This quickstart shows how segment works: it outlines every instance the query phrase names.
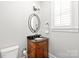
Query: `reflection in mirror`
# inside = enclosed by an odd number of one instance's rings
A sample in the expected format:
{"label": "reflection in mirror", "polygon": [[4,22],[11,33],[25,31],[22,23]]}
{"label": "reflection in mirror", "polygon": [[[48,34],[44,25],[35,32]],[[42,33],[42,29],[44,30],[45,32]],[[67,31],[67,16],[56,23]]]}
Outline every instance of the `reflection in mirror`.
{"label": "reflection in mirror", "polygon": [[33,17],[32,17],[31,21],[31,25],[34,30],[36,30],[38,26],[38,21],[36,16],[35,16]]}
{"label": "reflection in mirror", "polygon": [[29,18],[28,23],[29,29],[32,30],[30,31],[34,33],[38,32],[38,31],[40,27],[40,19],[38,15],[36,14],[31,14]]}

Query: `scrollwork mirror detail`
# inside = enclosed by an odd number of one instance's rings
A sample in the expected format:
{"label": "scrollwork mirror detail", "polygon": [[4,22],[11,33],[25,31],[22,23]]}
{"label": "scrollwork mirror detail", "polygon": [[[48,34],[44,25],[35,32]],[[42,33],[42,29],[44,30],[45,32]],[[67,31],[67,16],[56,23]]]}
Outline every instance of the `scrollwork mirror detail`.
{"label": "scrollwork mirror detail", "polygon": [[34,13],[30,15],[28,21],[28,26],[31,32],[33,33],[37,33],[39,31],[40,27],[40,19],[38,15]]}

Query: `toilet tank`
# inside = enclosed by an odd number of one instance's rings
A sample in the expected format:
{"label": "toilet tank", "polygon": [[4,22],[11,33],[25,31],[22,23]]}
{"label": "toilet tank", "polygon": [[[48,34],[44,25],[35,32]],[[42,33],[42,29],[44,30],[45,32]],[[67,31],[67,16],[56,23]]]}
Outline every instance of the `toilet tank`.
{"label": "toilet tank", "polygon": [[17,58],[18,56],[18,52],[19,46],[17,44],[16,46],[6,47],[8,48],[1,49],[1,57],[4,58]]}

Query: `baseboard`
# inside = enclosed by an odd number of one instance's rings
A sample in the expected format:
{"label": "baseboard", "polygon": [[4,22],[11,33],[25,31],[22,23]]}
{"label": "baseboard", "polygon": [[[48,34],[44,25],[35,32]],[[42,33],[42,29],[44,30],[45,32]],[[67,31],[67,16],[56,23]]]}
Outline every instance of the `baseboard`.
{"label": "baseboard", "polygon": [[56,56],[50,53],[49,54],[49,58],[58,58]]}

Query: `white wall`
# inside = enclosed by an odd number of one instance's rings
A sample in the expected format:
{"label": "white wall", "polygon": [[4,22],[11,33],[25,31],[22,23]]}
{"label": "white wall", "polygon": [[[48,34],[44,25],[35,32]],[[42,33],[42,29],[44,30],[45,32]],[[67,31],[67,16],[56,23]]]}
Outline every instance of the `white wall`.
{"label": "white wall", "polygon": [[[39,5],[40,5],[40,12],[38,12],[39,18],[40,16],[41,23],[41,27],[39,33],[47,37],[49,37],[49,51],[52,55],[53,54],[58,57],[79,57],[79,50],[78,52],[79,48],[78,46],[79,44],[79,31],[78,33],[74,33],[70,32],[71,33],[67,32],[51,32],[51,31],[50,29],[50,34],[45,34],[44,32],[45,28],[44,26],[45,22],[47,22],[48,20],[49,24],[49,28],[51,25],[50,26],[51,21],[50,23],[51,17],[50,6],[50,2],[46,1],[47,2],[43,1],[45,2],[41,1],[43,2],[26,2],[28,1],[24,2],[26,1],[21,2],[23,1],[18,2],[20,1],[16,2],[18,1],[14,2],[9,2],[5,1],[7,2],[0,2],[0,49],[10,46],[14,45],[19,44],[20,48],[19,55],[20,58],[22,56],[22,52],[21,54],[23,48],[28,46],[24,45],[27,44],[25,40],[25,37],[28,35],[32,35],[33,33],[32,34],[28,28],[28,18],[31,13],[33,13],[32,7],[33,5],[33,3],[35,3]],[[73,55],[74,54],[76,55]]]}
{"label": "white wall", "polygon": [[[49,39],[50,37],[49,42],[49,52],[57,57],[79,57],[79,32],[73,32],[75,33],[71,32],[52,32],[50,28],[50,30]],[[50,2],[43,2],[41,3],[42,13],[41,14],[43,22],[44,21],[49,21],[49,25],[51,22],[50,23],[51,18],[50,20],[51,17],[51,14],[48,13],[52,13],[50,11]]]}
{"label": "white wall", "polygon": [[27,44],[25,40],[27,35],[31,35],[32,33],[29,31],[28,26],[28,19],[29,15],[33,13],[33,8],[32,10],[33,6],[33,2],[34,3],[38,4],[38,2],[26,1],[5,1],[1,2],[0,0],[0,49],[8,47],[14,45],[18,44],[20,46],[19,57],[23,56],[22,55],[22,49],[26,47],[25,43],[26,44]]}
{"label": "white wall", "polygon": [[[40,1],[40,5],[41,9],[40,12],[41,16],[40,14],[41,22],[41,32],[42,30],[41,34],[44,36],[49,37],[51,35],[49,34],[45,34],[45,23],[48,22],[49,24],[49,28],[50,26],[50,2],[48,2],[42,1],[41,3]],[[50,30],[49,29],[49,31],[50,31]]]}

